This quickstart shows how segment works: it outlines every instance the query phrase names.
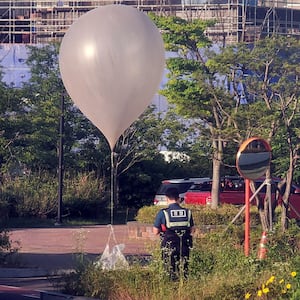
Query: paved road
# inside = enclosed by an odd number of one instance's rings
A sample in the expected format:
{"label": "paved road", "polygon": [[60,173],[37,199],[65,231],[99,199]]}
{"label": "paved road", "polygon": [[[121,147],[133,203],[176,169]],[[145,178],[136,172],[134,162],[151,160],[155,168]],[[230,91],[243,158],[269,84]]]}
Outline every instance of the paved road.
{"label": "paved road", "polygon": [[0,289],[0,300],[17,300],[40,299],[40,291],[56,292],[58,291],[57,286],[57,282],[59,282],[59,277],[52,277],[52,278],[45,276],[41,277],[37,277],[15,278],[1,278],[0,281],[1,282]]}
{"label": "paved road", "polygon": [[28,290],[23,288],[4,286],[5,285],[0,285],[0,300],[17,300],[40,299],[40,294],[38,291],[32,290]]}
{"label": "paved road", "polygon": [[20,295],[16,293],[2,293],[1,291],[0,296],[0,300],[27,300],[40,299],[40,297],[38,296],[32,296],[24,294],[25,295],[20,294]]}
{"label": "paved road", "polygon": [[[107,243],[112,247],[116,244],[124,244],[125,246],[123,253],[128,256],[135,255],[141,256],[148,255],[149,246],[153,241],[145,239],[133,239],[129,238],[127,225],[115,225],[112,227],[104,225],[98,226],[70,227],[41,228],[33,229],[15,229],[10,231],[10,238],[14,245],[19,247],[19,251],[15,259],[23,269],[19,269],[14,275],[9,275],[9,271],[0,268],[0,291],[0,300],[12,300],[39,299],[39,290],[55,291],[55,287],[48,276],[42,276],[43,273],[47,274],[58,275],[63,271],[73,269],[76,265],[77,261],[76,254],[85,253],[86,257],[91,260],[96,260],[104,250]],[[37,275],[25,275],[27,270],[34,270]]]}

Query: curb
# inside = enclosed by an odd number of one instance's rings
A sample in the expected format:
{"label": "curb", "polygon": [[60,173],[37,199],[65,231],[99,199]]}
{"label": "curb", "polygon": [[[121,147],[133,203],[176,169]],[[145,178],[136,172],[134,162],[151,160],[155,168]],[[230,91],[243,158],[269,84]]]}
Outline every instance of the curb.
{"label": "curb", "polygon": [[[27,267],[19,268],[10,268],[0,267],[0,279],[3,278],[15,278],[38,277],[42,277],[62,275],[74,271],[74,269],[66,269],[50,270],[39,268],[30,267],[26,268]],[[152,258],[152,255],[146,254],[135,255],[133,254],[129,254],[125,255],[126,260],[131,264],[138,261],[142,266],[147,265]]]}
{"label": "curb", "polygon": [[99,300],[95,298],[91,298],[79,296],[73,296],[65,294],[58,293],[52,292],[48,292],[40,291],[40,300]]}
{"label": "curb", "polygon": [[40,277],[55,276],[64,274],[68,273],[73,270],[68,270],[50,271],[38,268],[0,268],[0,278],[21,278]]}

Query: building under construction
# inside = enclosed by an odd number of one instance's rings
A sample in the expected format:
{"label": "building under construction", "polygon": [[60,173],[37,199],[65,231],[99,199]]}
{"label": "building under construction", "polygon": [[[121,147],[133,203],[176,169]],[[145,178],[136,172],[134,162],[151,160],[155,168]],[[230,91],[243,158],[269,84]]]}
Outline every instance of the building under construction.
{"label": "building under construction", "polygon": [[118,1],[108,0],[99,1],[95,0],[87,1],[69,1],[59,0],[55,1],[47,0],[23,1],[16,0],[4,1],[0,0],[0,43],[11,44],[28,44],[47,43],[51,41],[60,40],[71,24],[83,14],[90,10],[103,5],[112,4],[121,4],[133,6],[144,12],[151,11],[161,15],[173,15],[188,19],[199,18],[204,20],[212,19],[216,20],[216,25],[207,30],[207,35],[214,41],[218,41],[224,44],[241,41],[251,42],[262,36],[266,36],[275,33],[294,36],[300,36],[300,0],[185,0],[122,0]]}

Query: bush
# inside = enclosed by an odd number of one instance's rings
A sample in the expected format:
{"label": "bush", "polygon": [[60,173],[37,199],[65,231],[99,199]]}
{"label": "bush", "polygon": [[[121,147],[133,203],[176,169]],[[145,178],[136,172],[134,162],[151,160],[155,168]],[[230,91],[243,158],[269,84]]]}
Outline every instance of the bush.
{"label": "bush", "polygon": [[56,211],[57,203],[57,181],[55,177],[48,174],[43,174],[39,175],[30,175],[11,179],[9,178],[4,181],[1,190],[1,201],[7,202],[7,210],[9,213],[9,217],[33,217],[31,216],[39,217],[51,215]]}
{"label": "bush", "polygon": [[[197,205],[192,206],[187,204],[186,207],[191,209],[196,226],[207,225],[225,225],[230,223],[240,210],[241,208],[230,204],[222,205],[216,209],[211,209],[211,206]],[[136,220],[142,223],[153,224],[157,212],[163,207],[159,206],[152,205],[150,206],[145,206],[140,209],[137,214]],[[253,207],[251,210],[251,217],[252,225],[258,223],[259,215],[258,217],[257,208]],[[241,214],[235,224],[242,224],[244,221],[244,214]]]}
{"label": "bush", "polygon": [[136,220],[141,223],[150,224],[152,224],[154,221],[156,215],[161,208],[162,207],[152,205],[150,206],[145,206],[139,209],[137,213]]}
{"label": "bush", "polygon": [[[290,236],[299,239],[299,234],[291,229],[288,233],[283,247],[269,250],[267,258],[263,261],[256,259],[257,245],[253,242],[249,257],[245,257],[241,243],[241,226],[232,226],[228,231],[212,232],[195,239],[194,248],[191,253],[189,269],[190,271],[188,279],[181,278],[175,282],[169,281],[162,266],[160,251],[158,247],[152,250],[152,260],[147,266],[142,266],[136,263],[130,266],[129,270],[121,270],[103,271],[100,267],[96,268],[93,264],[86,264],[86,268],[81,268],[71,275],[66,276],[66,290],[71,294],[110,300],[115,299],[164,299],[169,300],[174,299],[187,300],[191,299],[200,300],[230,300],[253,299],[297,299],[300,292],[299,284],[300,268],[300,256],[295,252],[293,256],[284,255],[289,249]],[[269,237],[268,247],[278,243],[284,238],[278,231]],[[259,237],[261,232],[253,230],[251,240]]]}
{"label": "bush", "polygon": [[[58,202],[58,181],[56,176],[48,173],[30,174],[28,176],[18,177],[12,179],[6,178],[0,188],[0,202],[1,214],[2,218],[23,217],[29,218],[32,217],[52,218],[56,217]],[[87,174],[79,174],[75,176],[65,175],[63,191],[63,214],[73,217],[95,218],[99,215],[103,208],[107,206],[108,199],[103,181],[95,177],[93,173]]]}
{"label": "bush", "polygon": [[8,230],[2,228],[1,230],[0,228],[0,266],[6,266],[10,264],[12,256],[18,251],[18,247],[13,247],[10,239],[9,232]]}
{"label": "bush", "polygon": [[191,206],[192,211],[195,224],[204,225],[222,225],[227,224],[236,216],[239,211],[239,208],[235,206],[231,205],[223,205],[217,208],[218,209],[213,209],[212,210],[210,206],[203,206],[197,205],[199,206]]}
{"label": "bush", "polygon": [[99,217],[103,211],[106,211],[107,206],[109,202],[109,196],[105,189],[106,187],[102,179],[98,179],[92,172],[87,174],[79,174],[75,176],[67,176],[64,182],[64,214],[74,218],[75,217],[90,218],[94,219]]}
{"label": "bush", "polygon": [[[278,229],[267,235],[267,257],[263,260],[258,260],[257,255],[261,234],[260,226],[252,227],[251,232],[250,256],[246,257],[244,253],[244,228],[239,224],[232,224],[226,228],[205,233],[194,238],[194,244],[189,263],[189,279],[180,278],[178,282],[170,282],[164,271],[158,246],[152,250],[152,259],[147,266],[134,264],[127,270],[121,270],[103,271],[90,264],[78,272],[75,281],[79,279],[80,285],[66,280],[67,288],[71,294],[98,297],[106,299],[164,299],[224,300],[257,299],[297,299],[300,292],[299,284],[300,264],[299,248],[300,244],[300,233],[296,223],[292,223],[288,231],[284,234]],[[229,223],[239,213],[239,208],[229,205],[223,205],[215,211],[208,207],[198,206],[191,207],[196,225]],[[138,210],[137,221],[145,223],[152,223],[156,214],[162,207],[148,206]],[[254,218],[258,218],[254,208],[252,212]],[[243,223],[243,215],[239,221]],[[278,279],[272,281],[273,276]]]}

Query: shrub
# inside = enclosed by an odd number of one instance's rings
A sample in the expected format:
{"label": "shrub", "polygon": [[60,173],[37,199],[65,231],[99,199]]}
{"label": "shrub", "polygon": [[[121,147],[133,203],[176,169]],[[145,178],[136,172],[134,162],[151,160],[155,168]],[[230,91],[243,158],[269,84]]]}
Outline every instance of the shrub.
{"label": "shrub", "polygon": [[[224,205],[216,210],[202,206],[192,206],[195,223],[200,226],[206,224],[230,224],[226,228],[219,226],[216,230],[207,232],[194,238],[194,244],[189,263],[189,276],[187,280],[181,277],[178,282],[169,281],[162,264],[160,249],[157,244],[151,249],[152,259],[147,265],[135,263],[126,270],[119,270],[103,271],[92,264],[88,264],[70,276],[66,282],[66,288],[72,294],[96,297],[110,300],[115,299],[128,299],[137,300],[146,299],[213,300],[238,300],[247,298],[252,299],[298,299],[300,292],[296,279],[292,282],[290,273],[295,272],[300,275],[300,261],[299,250],[300,240],[299,227],[293,222],[288,231],[284,234],[275,225],[275,231],[267,233],[267,257],[263,260],[258,260],[257,255],[261,234],[260,226],[252,227],[250,239],[250,255],[246,257],[244,253],[244,242],[243,213],[235,226],[229,222],[239,213],[240,208],[229,205]],[[139,222],[152,223],[160,207],[151,205],[140,209],[136,218]],[[271,292],[270,279],[273,275],[278,278],[277,287],[273,284]],[[255,219],[258,215],[254,207],[251,212],[251,217]],[[279,286],[281,279],[285,279],[285,286]]]}
{"label": "shrub", "polygon": [[[229,224],[238,213],[241,208],[233,205],[227,204],[226,205],[222,205],[216,209],[211,209],[211,207],[202,205],[196,205],[192,206],[187,204],[186,207],[190,208],[193,214],[194,222],[196,226],[207,225],[220,225]],[[157,213],[162,207],[160,206],[150,205],[152,206],[145,206],[140,209],[137,214],[136,221],[143,223],[152,224],[154,220]],[[251,208],[251,215],[252,225],[258,223],[258,214],[256,208]],[[241,214],[236,223],[238,224],[242,224],[244,220],[244,214]]]}
{"label": "shrub", "polygon": [[[288,243],[295,243],[291,237],[297,238],[298,234],[293,227],[287,232],[284,247],[272,247],[276,244],[280,244],[283,237],[278,231],[270,235],[268,241],[268,254],[266,259],[260,260],[256,259],[258,242],[253,242],[260,239],[261,229],[253,229],[251,233],[251,248],[250,255],[246,257],[243,250],[242,239],[243,227],[233,225],[226,231],[216,231],[208,233],[195,239],[194,247],[191,253],[188,279],[181,278],[175,282],[169,280],[164,271],[158,246],[152,249],[152,259],[147,266],[135,263],[127,270],[120,270],[104,271],[88,263],[85,268],[81,268],[79,273],[72,277],[67,283],[70,293],[103,299],[133,299],[139,300],[146,299],[187,300],[191,299],[200,300],[239,300],[247,298],[252,299],[298,299],[300,293],[298,275],[300,271],[300,257],[297,253],[284,255],[289,248]],[[276,276],[276,282],[269,278]]]}
{"label": "shrub", "polygon": [[64,213],[72,217],[97,218],[101,213],[106,208],[109,201],[109,197],[105,189],[105,185],[103,180],[96,178],[95,174],[91,173],[86,174],[79,174],[75,176],[67,176],[64,182]]}
{"label": "shrub", "polygon": [[109,299],[109,296],[115,286],[115,282],[114,273],[110,272],[103,272],[100,268],[96,268],[93,264],[88,263],[84,269],[80,268],[64,277],[65,282],[65,286],[63,291],[68,294],[84,296],[96,297],[100,299]]}
{"label": "shrub", "polygon": [[162,207],[152,205],[150,206],[145,206],[139,209],[137,213],[136,220],[141,223],[150,224],[152,224],[154,221],[156,215],[161,208]]}
{"label": "shrub", "polygon": [[7,202],[7,209],[9,213],[9,217],[32,217],[30,216],[40,217],[50,215],[56,211],[57,199],[57,183],[55,177],[48,174],[40,174],[39,176],[30,174],[29,176],[17,177],[13,179],[5,179],[1,188],[1,200]]}
{"label": "shrub", "polygon": [[[6,178],[0,188],[0,202],[1,214],[3,218],[16,217],[43,217],[51,218],[56,217],[58,201],[58,181],[56,176],[48,173],[43,173],[39,174],[31,174],[21,177],[17,177],[13,179]],[[100,214],[104,207],[106,207],[108,198],[103,181],[95,177],[93,173],[87,174],[79,174],[75,176],[65,175],[63,193],[63,214],[67,214],[71,217],[77,217],[94,218]]]}
{"label": "shrub", "polygon": [[13,246],[11,241],[10,239],[9,232],[7,229],[1,228],[0,231],[0,266],[6,266],[10,264],[14,254],[18,251],[17,243],[16,242],[16,246]]}

